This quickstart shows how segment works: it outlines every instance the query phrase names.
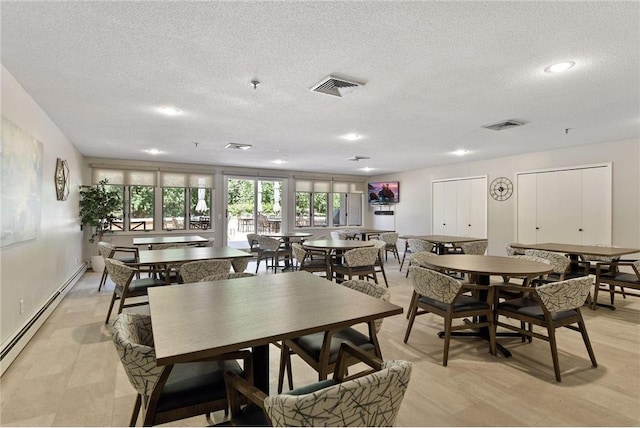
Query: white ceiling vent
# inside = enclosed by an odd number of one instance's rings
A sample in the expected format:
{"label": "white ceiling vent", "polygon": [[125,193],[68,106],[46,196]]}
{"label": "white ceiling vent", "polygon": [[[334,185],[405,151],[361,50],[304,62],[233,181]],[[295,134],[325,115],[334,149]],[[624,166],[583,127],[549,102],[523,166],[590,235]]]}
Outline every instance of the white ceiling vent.
{"label": "white ceiling vent", "polygon": [[364,85],[364,83],[355,82],[340,78],[330,75],[309,89],[312,91],[322,93],[334,96],[341,97],[351,92],[357,88]]}
{"label": "white ceiling vent", "polygon": [[525,124],[525,122],[514,120],[506,120],[506,121],[490,125],[486,125],[482,127],[484,128],[493,130],[498,131],[515,127],[521,126]]}
{"label": "white ceiling vent", "polygon": [[349,161],[358,161],[363,160],[370,159],[370,157],[364,156],[354,156],[347,159]]}

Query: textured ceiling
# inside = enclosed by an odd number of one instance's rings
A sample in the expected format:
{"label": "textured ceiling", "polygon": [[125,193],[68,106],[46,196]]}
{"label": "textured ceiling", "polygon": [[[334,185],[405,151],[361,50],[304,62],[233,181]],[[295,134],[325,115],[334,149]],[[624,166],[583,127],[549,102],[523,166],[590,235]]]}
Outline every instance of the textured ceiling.
{"label": "textured ceiling", "polygon": [[[85,156],[369,175],[579,145],[640,137],[640,2],[205,2],[1,2],[1,62]],[[330,74],[366,83],[342,98],[312,92],[308,89]],[[509,119],[524,121],[526,126],[495,132],[481,127]],[[570,59],[577,65],[563,74],[544,74],[543,67]],[[156,108],[169,105],[184,113],[170,118],[157,113]],[[245,152],[225,149],[227,143],[253,144],[253,149]],[[353,143],[340,138],[348,132],[363,136]],[[471,151],[465,158],[449,154],[457,148]],[[143,151],[151,147],[165,152],[155,157]],[[355,163],[345,160],[356,155],[371,157]],[[357,170],[366,166],[377,168],[369,173]],[[250,82],[255,79],[261,82],[255,90]]]}

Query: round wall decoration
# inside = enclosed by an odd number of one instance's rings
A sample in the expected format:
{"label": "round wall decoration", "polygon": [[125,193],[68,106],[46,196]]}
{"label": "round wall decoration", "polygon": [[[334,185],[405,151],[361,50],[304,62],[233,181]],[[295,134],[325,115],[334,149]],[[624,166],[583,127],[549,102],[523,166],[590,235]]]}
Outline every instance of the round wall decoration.
{"label": "round wall decoration", "polygon": [[491,182],[490,187],[490,193],[493,198],[498,201],[504,201],[510,198],[513,192],[513,185],[510,179],[503,177],[498,177]]}

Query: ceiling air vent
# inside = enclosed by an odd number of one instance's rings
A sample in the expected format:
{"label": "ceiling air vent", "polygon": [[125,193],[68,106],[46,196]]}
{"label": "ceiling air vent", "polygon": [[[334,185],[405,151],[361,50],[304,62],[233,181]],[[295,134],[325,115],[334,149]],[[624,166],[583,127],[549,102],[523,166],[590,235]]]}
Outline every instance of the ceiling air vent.
{"label": "ceiling air vent", "polygon": [[521,126],[525,124],[525,122],[518,121],[514,120],[508,120],[506,121],[490,125],[486,125],[482,127],[484,128],[493,130],[498,131],[515,127]]}
{"label": "ceiling air vent", "polygon": [[370,159],[370,157],[364,156],[354,156],[347,159],[349,161],[356,161]]}
{"label": "ceiling air vent", "polygon": [[341,97],[351,92],[357,88],[364,85],[364,83],[355,82],[333,76],[330,75],[309,89],[312,91],[322,93],[334,96]]}

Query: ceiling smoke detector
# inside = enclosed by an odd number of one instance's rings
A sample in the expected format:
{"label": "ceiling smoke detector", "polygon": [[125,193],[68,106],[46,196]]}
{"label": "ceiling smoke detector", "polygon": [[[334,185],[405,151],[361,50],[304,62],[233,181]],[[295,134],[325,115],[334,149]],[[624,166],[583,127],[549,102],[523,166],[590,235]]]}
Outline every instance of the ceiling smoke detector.
{"label": "ceiling smoke detector", "polygon": [[249,144],[230,143],[225,146],[226,149],[242,150],[245,151],[250,149],[253,146]]}
{"label": "ceiling smoke detector", "polygon": [[312,91],[322,93],[334,96],[341,97],[351,92],[364,84],[359,82],[351,81],[330,75],[309,89]]}
{"label": "ceiling smoke detector", "polygon": [[358,161],[363,160],[370,159],[370,157],[364,156],[354,156],[347,159],[349,161]]}
{"label": "ceiling smoke detector", "polygon": [[481,126],[484,128],[493,130],[498,131],[515,127],[517,127],[521,126],[525,124],[525,122],[514,120],[506,120],[506,121],[490,125]]}

